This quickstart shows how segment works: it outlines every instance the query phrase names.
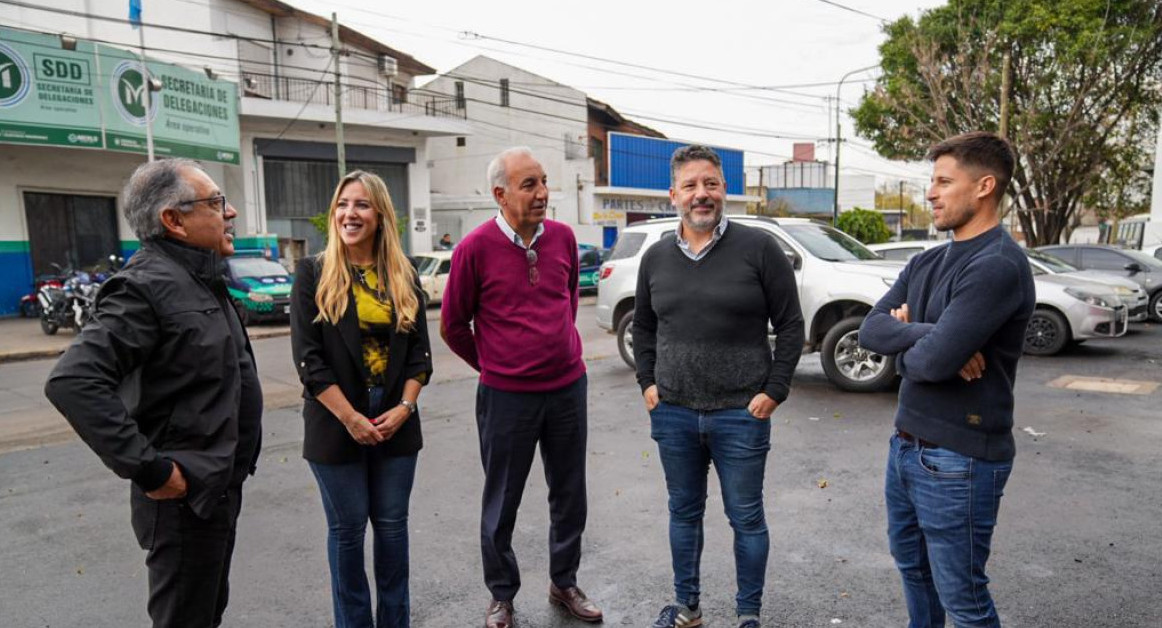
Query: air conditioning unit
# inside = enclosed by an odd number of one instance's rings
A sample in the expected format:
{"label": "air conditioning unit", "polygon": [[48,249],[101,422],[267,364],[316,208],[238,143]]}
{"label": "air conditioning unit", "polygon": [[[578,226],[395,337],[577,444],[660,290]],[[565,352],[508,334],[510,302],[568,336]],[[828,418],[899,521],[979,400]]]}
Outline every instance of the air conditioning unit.
{"label": "air conditioning unit", "polygon": [[378,70],[382,75],[390,77],[398,75],[398,64],[396,59],[385,54],[380,54],[378,57]]}

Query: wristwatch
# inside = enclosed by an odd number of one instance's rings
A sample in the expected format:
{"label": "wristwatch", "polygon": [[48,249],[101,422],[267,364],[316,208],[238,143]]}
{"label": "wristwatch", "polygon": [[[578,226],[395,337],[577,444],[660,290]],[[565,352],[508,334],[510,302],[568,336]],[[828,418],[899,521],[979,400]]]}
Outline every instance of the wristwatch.
{"label": "wristwatch", "polygon": [[403,406],[408,409],[409,413],[413,413],[417,410],[417,405],[415,401],[412,401],[404,399],[406,400],[401,400],[399,405]]}

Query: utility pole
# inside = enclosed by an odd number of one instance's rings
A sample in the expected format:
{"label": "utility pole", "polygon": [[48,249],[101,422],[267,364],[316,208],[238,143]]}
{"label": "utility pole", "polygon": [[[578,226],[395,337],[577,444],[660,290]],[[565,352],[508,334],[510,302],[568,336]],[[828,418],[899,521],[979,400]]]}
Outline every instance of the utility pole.
{"label": "utility pole", "polygon": [[905,216],[905,210],[904,191],[905,181],[901,179],[899,182],[899,203],[900,211],[898,225],[898,234],[897,232],[898,240],[902,241],[904,216]]}
{"label": "utility pole", "polygon": [[760,165],[759,168],[759,182],[758,189],[760,200],[757,204],[756,209],[756,214],[762,216],[767,215],[766,208],[766,194],[764,186],[764,167]]}
{"label": "utility pole", "polygon": [[840,150],[842,141],[841,134],[842,109],[840,96],[840,92],[844,81],[852,75],[857,73],[874,69],[879,67],[878,64],[853,70],[845,74],[837,84],[836,105],[835,167],[834,184],[834,189],[835,193],[833,209],[833,226],[837,226],[839,211],[839,186]]}
{"label": "utility pole", "polygon": [[144,24],[139,24],[137,28],[139,35],[139,45],[141,61],[141,70],[143,82],[143,86],[145,113],[145,126],[147,149],[147,159],[150,163],[155,160],[155,152],[152,128],[152,103],[153,79],[147,64],[144,34]]}
{"label": "utility pole", "polygon": [[337,19],[337,14],[333,12],[331,21],[332,51],[332,62],[334,69],[334,91],[336,126],[337,159],[340,179],[346,175],[345,150],[342,115],[342,88],[341,81],[339,25]]}

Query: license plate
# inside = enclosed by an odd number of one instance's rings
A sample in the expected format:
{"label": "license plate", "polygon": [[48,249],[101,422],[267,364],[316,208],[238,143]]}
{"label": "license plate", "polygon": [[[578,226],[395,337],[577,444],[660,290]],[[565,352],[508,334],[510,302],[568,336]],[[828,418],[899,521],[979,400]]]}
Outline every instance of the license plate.
{"label": "license plate", "polygon": [[285,314],[289,314],[290,310],[290,308],[289,304],[283,306],[283,313]]}

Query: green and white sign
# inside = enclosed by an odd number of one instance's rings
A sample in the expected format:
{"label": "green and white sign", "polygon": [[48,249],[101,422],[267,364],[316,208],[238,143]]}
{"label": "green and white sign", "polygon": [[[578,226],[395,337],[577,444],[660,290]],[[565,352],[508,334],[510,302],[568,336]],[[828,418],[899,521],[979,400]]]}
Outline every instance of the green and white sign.
{"label": "green and white sign", "polygon": [[147,63],[150,76],[161,83],[162,89],[157,92],[147,92],[143,69],[138,57],[127,51],[101,45],[98,50],[102,76],[108,77],[102,102],[108,106],[104,113],[107,149],[141,153],[146,152],[146,105],[148,99],[149,109],[148,119],[153,134],[155,153],[162,156],[179,156],[235,164],[239,164],[238,87],[233,83],[208,79],[204,73],[192,71],[178,66],[151,61]]}
{"label": "green and white sign", "polygon": [[60,50],[58,37],[0,29],[0,142],[59,145],[94,148],[103,148],[101,113],[97,101],[93,46],[87,42],[78,42],[77,51]]}
{"label": "green and white sign", "polygon": [[140,56],[126,50],[78,40],[76,51],[62,50],[57,36],[0,28],[0,142],[85,147],[139,153],[147,153],[146,124],[150,125],[157,155],[239,164],[239,139],[237,85],[226,81],[211,80],[202,73],[169,64],[147,61],[149,74],[163,86],[160,92],[148,92]]}

